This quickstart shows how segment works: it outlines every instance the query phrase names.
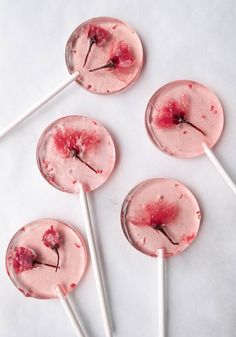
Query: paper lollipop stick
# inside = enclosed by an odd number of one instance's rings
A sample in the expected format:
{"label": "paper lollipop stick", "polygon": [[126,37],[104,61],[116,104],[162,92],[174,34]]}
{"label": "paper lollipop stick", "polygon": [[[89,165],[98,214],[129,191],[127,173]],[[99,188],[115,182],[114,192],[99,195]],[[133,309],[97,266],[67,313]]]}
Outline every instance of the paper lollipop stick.
{"label": "paper lollipop stick", "polygon": [[222,165],[213,152],[208,146],[207,144],[203,142],[202,145],[204,149],[205,153],[217,170],[221,176],[235,194],[236,194],[236,186],[234,182]]}
{"label": "paper lollipop stick", "polygon": [[84,242],[79,232],[71,226],[57,220],[47,219],[43,219],[32,222],[20,229],[13,237],[8,246],[6,256],[6,266],[9,277],[16,287],[27,297],[31,297],[39,299],[54,299],[58,297],[63,305],[79,337],[86,337],[79,323],[78,319],[67,298],[68,294],[76,288],[84,273],[87,263],[87,254]]}
{"label": "paper lollipop stick", "polygon": [[79,182],[79,190],[81,202],[82,212],[83,214],[86,231],[89,249],[90,251],[91,260],[94,272],[94,274],[100,305],[102,315],[106,334],[107,337],[112,337],[112,328],[110,319],[110,315],[107,303],[105,291],[102,277],[102,273],[101,268],[99,263],[99,259],[96,247],[96,245],[92,225],[87,197],[86,193],[84,190],[83,185]]}
{"label": "paper lollipop stick", "polygon": [[151,140],[161,150],[173,156],[184,158],[190,158],[198,156],[205,153],[234,193],[236,194],[236,186],[232,179],[223,167],[212,151],[211,148],[215,145],[219,138],[223,129],[224,117],[223,109],[220,102],[215,94],[203,85],[196,82],[183,80],[172,82],[162,87],[153,95],[148,104],[146,111],[146,127]]}
{"label": "paper lollipop stick", "polygon": [[165,297],[166,293],[165,284],[165,260],[170,257],[179,254],[187,248],[192,243],[195,238],[199,228],[201,215],[198,204],[192,193],[182,184],[174,180],[161,178],[163,179],[152,179],[144,181],[132,189],[126,197],[123,203],[121,213],[121,222],[124,233],[129,242],[138,250],[145,254],[157,258],[158,266],[158,337],[166,337],[166,324]]}
{"label": "paper lollipop stick", "polygon": [[38,143],[37,152],[37,158],[40,171],[45,179],[53,186],[62,191],[79,194],[81,202],[82,210],[87,236],[95,280],[99,299],[100,308],[103,319],[106,335],[108,337],[112,337],[112,330],[106,298],[102,275],[102,271],[100,266],[90,214],[87,198],[87,193],[97,188],[107,180],[113,170],[115,162],[115,150],[113,141],[109,133],[101,124],[96,121],[83,116],[69,116],[60,119],[51,124],[43,133]]}
{"label": "paper lollipop stick", "polygon": [[31,116],[32,114],[41,108],[41,107],[47,103],[54,97],[70,84],[79,76],[79,72],[77,70],[75,73],[69,76],[61,83],[54,89],[46,95],[44,96],[40,99],[17,118],[7,126],[3,129],[0,132],[0,139],[3,137],[17,126],[27,118]]}
{"label": "paper lollipop stick", "polygon": [[[109,94],[123,90],[135,81],[141,71],[143,62],[143,51],[141,42],[138,36],[132,28],[122,21],[109,17],[97,17],[83,23],[74,30],[69,39],[66,46],[66,64],[71,75],[53,90],[42,98],[6,127],[0,133],[0,139],[28,117],[39,109],[75,80],[88,91],[99,94]],[[91,70],[105,65],[102,70],[96,71]],[[105,66],[109,63],[109,67]]]}
{"label": "paper lollipop stick", "polygon": [[86,337],[81,327],[78,319],[67,297],[65,297],[60,285],[56,285],[58,286],[55,286],[55,291],[63,306],[70,320],[70,321],[74,328],[76,332],[78,337]]}
{"label": "paper lollipop stick", "polygon": [[166,321],[165,316],[165,256],[164,258],[165,253],[164,249],[160,248],[159,250],[158,248],[158,337],[164,337],[166,336],[165,331],[165,327]]}

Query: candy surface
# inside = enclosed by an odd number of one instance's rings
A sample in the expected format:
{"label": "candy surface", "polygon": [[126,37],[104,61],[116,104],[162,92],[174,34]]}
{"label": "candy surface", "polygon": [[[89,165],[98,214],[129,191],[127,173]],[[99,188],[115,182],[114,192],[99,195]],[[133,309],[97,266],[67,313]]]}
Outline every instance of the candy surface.
{"label": "candy surface", "polygon": [[37,152],[37,160],[40,171],[45,179],[53,186],[63,191],[73,193],[78,193],[78,182],[83,183],[85,190],[88,191],[94,190],[106,181],[110,175],[114,167],[115,161],[115,149],[113,141],[107,130],[99,122],[83,116],[68,116],[55,121],[43,133],[38,143]]}
{"label": "candy surface", "polygon": [[182,184],[174,180],[159,178],[144,181],[131,190],[126,197],[122,207],[121,216],[122,227],[125,235],[129,241],[135,248],[144,253],[153,257],[157,256],[159,248],[164,248],[166,257],[177,255],[187,248],[196,237],[200,225],[201,213],[197,201],[191,192]]}
{"label": "candy surface", "polygon": [[[103,94],[108,94],[120,91],[124,89],[134,81],[138,76],[141,70],[143,63],[143,50],[141,42],[135,31],[125,23],[114,18],[108,17],[97,17],[85,22],[75,29],[68,41],[66,48],[66,62],[69,72],[72,73],[78,70],[81,76],[76,81],[88,90],[94,93]],[[112,63],[106,68],[95,71],[90,71],[103,66],[112,61]]]}
{"label": "candy surface", "polygon": [[210,148],[214,146],[221,134],[223,128],[224,118],[222,106],[217,97],[213,92],[204,86],[196,82],[183,80],[169,83],[161,88],[153,95],[148,104],[145,117],[146,127],[150,138],[155,145],[161,150],[173,156],[188,158],[198,156],[204,153],[202,142],[205,142]]}
{"label": "candy surface", "polygon": [[[87,254],[85,245],[82,237],[78,231],[72,227],[64,223],[57,220],[47,219],[42,219],[31,223],[21,228],[14,236],[10,242],[6,254],[6,266],[9,277],[17,288],[27,297],[32,297],[40,299],[47,299],[56,297],[55,292],[55,285],[60,285],[66,294],[72,291],[77,285],[84,273],[87,263]],[[60,258],[58,268],[56,271],[57,259],[57,255],[53,247],[56,243]],[[53,238],[48,236],[50,229],[57,233]]]}

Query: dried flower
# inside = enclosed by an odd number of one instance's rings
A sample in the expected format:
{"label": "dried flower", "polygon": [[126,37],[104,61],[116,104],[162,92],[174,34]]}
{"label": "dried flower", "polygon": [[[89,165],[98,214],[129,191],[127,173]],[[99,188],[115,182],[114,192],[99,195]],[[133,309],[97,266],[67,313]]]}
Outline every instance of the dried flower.
{"label": "dried flower", "polygon": [[162,197],[159,201],[155,202],[151,202],[147,204],[141,209],[137,212],[137,216],[130,219],[133,224],[139,226],[148,226],[160,232],[174,245],[178,245],[178,243],[173,241],[170,236],[166,233],[165,227],[173,221],[176,217],[178,213],[177,207],[175,203],[167,203]]}
{"label": "dried flower", "polygon": [[20,273],[25,271],[33,269],[35,258],[36,260],[36,253],[31,249],[24,247],[17,247],[14,252],[13,257],[13,267],[16,273]]}
{"label": "dried flower", "polygon": [[85,165],[97,174],[101,171],[94,168],[83,159],[84,154],[92,148],[99,143],[99,139],[97,135],[93,133],[89,133],[85,130],[81,131],[77,131],[73,129],[68,129],[64,130],[58,130],[54,137],[54,143],[58,151],[66,158],[74,158],[78,159]]}
{"label": "dried flower", "polygon": [[26,247],[16,247],[15,249],[12,257],[13,261],[13,266],[14,270],[17,274],[21,273],[25,271],[32,270],[36,264],[44,265],[49,267],[56,268],[58,268],[56,266],[42,262],[37,260],[37,256],[34,250]]}
{"label": "dried flower", "polygon": [[190,103],[189,98],[187,95],[183,95],[181,99],[179,101],[172,99],[169,100],[164,106],[160,108],[159,112],[155,119],[155,123],[158,127],[163,128],[170,128],[180,124],[184,123],[189,125],[206,136],[205,132],[204,132],[199,128],[188,120],[188,115]]}
{"label": "dried flower", "polygon": [[60,246],[60,244],[62,240],[60,235],[58,231],[52,226],[44,233],[42,240],[45,246],[51,249],[56,252],[57,258],[57,263],[55,272],[56,271],[58,270],[59,264],[60,259],[58,250]]}
{"label": "dried flower", "polygon": [[124,42],[123,41],[119,41],[117,45],[111,52],[108,60],[106,64],[96,68],[88,70],[91,72],[103,69],[114,70],[112,69],[118,70],[130,68],[135,62],[135,59],[131,51],[129,46]]}
{"label": "dried flower", "polygon": [[103,46],[110,36],[110,33],[106,30],[105,29],[95,25],[92,24],[88,26],[87,33],[87,37],[89,40],[89,45],[88,49],[83,66],[85,66],[89,55],[92,47],[95,44],[99,47]]}

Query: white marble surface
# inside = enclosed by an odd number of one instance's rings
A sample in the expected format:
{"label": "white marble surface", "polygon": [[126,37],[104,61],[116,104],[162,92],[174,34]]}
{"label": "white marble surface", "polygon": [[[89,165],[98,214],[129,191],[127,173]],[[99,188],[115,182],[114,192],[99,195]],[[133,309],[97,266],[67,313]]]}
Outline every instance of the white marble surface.
{"label": "white marble surface", "polygon": [[[103,15],[114,16],[130,23],[141,36],[145,49],[146,59],[145,66],[139,80],[128,90],[122,93],[105,97],[90,94],[75,84],[71,86],[13,132],[0,143],[1,172],[0,179],[0,337],[28,337],[75,336],[58,301],[40,301],[23,297],[11,283],[5,271],[4,260],[8,241],[19,227],[37,218],[48,217],[59,218],[77,226],[85,233],[78,198],[57,191],[44,181],[36,167],[35,148],[38,138],[45,127],[56,118],[69,114],[83,114],[97,118],[108,127],[115,139],[119,155],[117,166],[110,180],[92,195],[95,228],[104,264],[116,337],[148,337],[157,336],[157,269],[156,260],[143,255],[131,247],[122,233],[119,217],[121,204],[127,192],[137,183],[147,178],[162,176],[178,179],[190,187],[199,200],[203,213],[202,227],[195,242],[186,252],[168,261],[168,336],[215,337],[235,337],[236,325],[236,225],[235,196],[223,182],[206,157],[187,160],[171,158],[155,149],[148,138],[144,128],[144,113],[147,102],[154,91],[164,83],[177,79],[193,79],[211,87],[221,99],[225,110],[225,126],[223,135],[214,150],[236,181],[236,157],[235,153],[236,133],[236,63],[236,5],[234,0],[204,0],[192,1],[158,0],[92,1],[60,0],[56,1],[0,0],[0,127],[4,126],[37,99],[64,78],[67,74],[64,58],[64,49],[68,36],[77,25],[90,17]],[[90,336],[103,337],[104,332],[98,305],[91,264],[83,280],[72,296],[74,304]]]}

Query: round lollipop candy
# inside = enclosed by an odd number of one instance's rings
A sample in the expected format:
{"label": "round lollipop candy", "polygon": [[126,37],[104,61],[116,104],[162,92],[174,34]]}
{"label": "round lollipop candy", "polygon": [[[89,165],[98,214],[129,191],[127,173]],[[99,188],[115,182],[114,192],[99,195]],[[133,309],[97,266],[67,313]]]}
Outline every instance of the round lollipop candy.
{"label": "round lollipop candy", "polygon": [[87,254],[84,241],[80,233],[72,227],[60,221],[51,219],[41,219],[30,223],[21,228],[14,236],[9,243],[6,254],[6,266],[7,272],[11,280],[18,289],[27,297],[33,297],[39,299],[46,299],[59,298],[61,301],[76,331],[78,336],[83,337],[85,336],[74,311],[70,305],[68,298],[69,293],[76,288],[84,273],[87,263]]}
{"label": "round lollipop candy", "polygon": [[159,307],[158,322],[159,337],[165,337],[165,272],[164,274],[165,263],[164,259],[178,254],[184,251],[194,240],[199,229],[201,214],[198,203],[192,193],[184,185],[177,181],[169,179],[159,178],[144,181],[132,189],[126,197],[123,203],[121,213],[121,222],[124,233],[129,242],[139,251],[152,257],[157,257],[159,262],[159,281],[158,286],[159,292],[158,303]]}
{"label": "round lollipop candy", "polygon": [[107,130],[99,122],[83,116],[68,116],[55,121],[44,131],[39,140],[37,150],[37,160],[39,169],[43,176],[48,182],[59,190],[71,193],[79,193],[81,200],[82,209],[86,228],[88,242],[94,273],[101,309],[105,327],[106,336],[112,336],[112,330],[106,300],[105,291],[102,279],[102,273],[99,262],[87,198],[87,192],[94,190],[106,181],[110,175],[114,167],[115,161],[115,149],[113,141]]}
{"label": "round lollipop candy", "polygon": [[236,186],[230,177],[214,154],[211,149],[215,145],[219,138],[223,129],[224,117],[223,109],[220,102],[215,93],[210,90],[201,84],[193,81],[181,80],[166,84],[154,93],[147,106],[145,120],[147,131],[152,142],[161,150],[173,156],[185,158],[195,157],[205,153],[215,166],[223,178],[236,195]]}
{"label": "round lollipop candy", "polygon": [[102,94],[109,94],[121,91],[135,81],[141,71],[143,63],[143,50],[141,42],[136,32],[127,24],[117,19],[109,17],[98,17],[89,20],[83,23],[74,30],[69,39],[66,46],[66,64],[71,75],[49,93],[43,97],[0,132],[0,139],[20,123],[40,108],[70,84],[75,81],[89,91],[93,93]]}

